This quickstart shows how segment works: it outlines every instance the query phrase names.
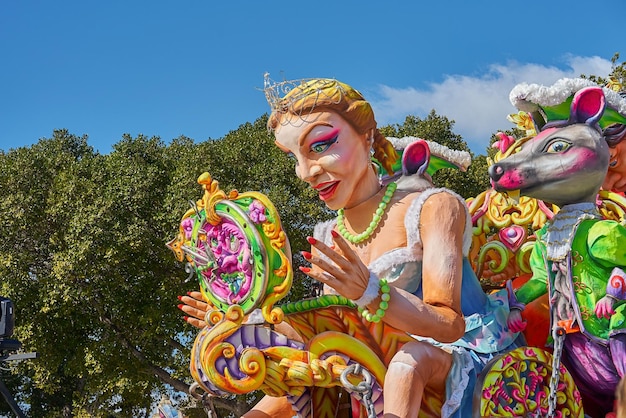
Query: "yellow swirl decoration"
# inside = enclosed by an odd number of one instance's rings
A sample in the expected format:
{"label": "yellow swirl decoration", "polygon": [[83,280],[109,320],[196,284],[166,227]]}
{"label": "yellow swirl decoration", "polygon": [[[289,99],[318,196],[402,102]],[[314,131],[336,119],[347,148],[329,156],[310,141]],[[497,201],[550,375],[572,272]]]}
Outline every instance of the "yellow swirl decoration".
{"label": "yellow swirl decoration", "polygon": [[192,348],[190,356],[190,372],[192,376],[198,385],[206,392],[213,395],[219,396],[219,394],[216,394],[204,384],[200,372],[197,367],[199,364],[199,353],[202,342],[205,338],[209,331],[209,328],[204,328],[197,335]]}
{"label": "yellow swirl decoration", "polygon": [[293,361],[285,359],[279,364],[282,366],[287,368],[287,378],[285,382],[291,387],[299,386],[306,387],[310,387],[314,385],[313,371],[307,362]]}
{"label": "yellow swirl decoration", "polygon": [[520,196],[519,203],[515,207],[516,211],[511,214],[511,219],[514,224],[519,225],[524,225],[530,223],[538,209],[538,200],[524,196]]}
{"label": "yellow swirl decoration", "polygon": [[[508,120],[516,125],[518,129],[523,130],[527,136],[528,139],[536,136],[536,131],[534,123],[532,118],[527,112],[523,111],[518,111],[518,113],[508,115],[507,118]],[[501,155],[498,160],[504,158],[504,155]],[[518,145],[515,149],[519,149]],[[515,142],[522,141],[520,140]]]}
{"label": "yellow swirl decoration", "polygon": [[276,397],[289,395],[291,389],[285,382],[286,369],[277,362],[270,360],[266,364],[266,377],[264,382],[260,389],[261,390],[268,395]]}
{"label": "yellow swirl decoration", "polygon": [[[315,360],[311,362],[311,368],[313,372],[313,376],[316,386],[324,387],[328,387],[338,382],[341,374],[334,373],[332,372],[337,370],[334,363],[335,362],[331,362],[322,360]],[[343,362],[338,364],[345,366],[345,362],[340,357],[336,356],[335,361],[336,362],[337,358]]]}
{"label": "yellow swirl decoration", "polygon": [[301,351],[295,358],[284,357],[278,363],[268,358],[265,382],[261,388],[265,393],[272,396],[297,395],[303,393],[306,388],[316,387],[327,388],[341,386],[340,377],[346,366],[346,362],[342,357],[335,355],[331,356],[325,360],[314,358],[308,362],[307,359],[311,353]]}
{"label": "yellow swirl decoration", "polygon": [[531,273],[530,257],[534,246],[534,241],[527,241],[521,246],[516,255],[516,262],[519,269],[521,273]]}
{"label": "yellow swirl decoration", "polygon": [[224,313],[216,309],[211,309],[213,310],[208,310],[206,314],[205,315],[205,321],[208,325],[209,324],[213,325],[223,320],[224,316]]}
{"label": "yellow swirl decoration", "polygon": [[[233,393],[247,393],[252,390],[256,390],[263,382],[262,372],[265,368],[263,359],[263,366],[254,364],[263,358],[262,354],[248,353],[244,363],[239,366],[243,369],[250,370],[252,376],[239,381],[234,380],[226,368],[223,376],[216,369],[215,363],[220,357],[231,358],[237,353],[235,349],[231,344],[223,342],[241,327],[244,318],[243,309],[238,305],[231,305],[222,319],[204,333],[196,338],[192,352],[197,350],[199,354],[198,362],[202,368],[202,372],[221,390]],[[199,374],[191,369],[197,382],[202,383],[195,375]],[[192,360],[192,365],[197,363]],[[230,392],[234,390],[239,392]]]}
{"label": "yellow swirl decoration", "polygon": [[[277,307],[273,308],[270,304],[265,306],[261,307],[261,312],[266,321],[272,324],[280,324],[283,320],[285,318],[285,314],[281,308]],[[276,298],[279,299],[281,298]]]}
{"label": "yellow swirl decoration", "polygon": [[487,197],[487,196],[490,192],[489,190],[481,192],[481,193],[475,197],[471,197],[467,199],[466,200],[466,204],[468,208],[468,211],[472,214],[476,213],[483,205]]}
{"label": "yellow swirl decoration", "polygon": [[198,202],[198,206],[205,209],[208,222],[212,225],[220,224],[221,218],[215,211],[215,204],[219,201],[227,198],[226,193],[219,188],[219,183],[217,180],[213,180],[208,172],[205,172],[200,175],[197,181],[202,186],[205,191],[203,198]]}
{"label": "yellow swirl decoration", "polygon": [[[524,196],[514,199],[507,194],[497,192],[491,189],[482,193],[474,199],[467,199],[468,209],[473,220],[472,243],[469,254],[469,260],[480,281],[486,288],[503,287],[504,281],[522,273],[530,273],[529,257],[532,245],[526,245],[534,240],[534,232],[540,229],[554,214],[559,209],[554,205],[549,206],[538,200]],[[509,241],[505,242],[499,234],[502,230],[513,227],[518,228],[522,227],[527,235],[522,243]]]}
{"label": "yellow swirl decoration", "polygon": [[318,358],[329,352],[334,352],[343,354],[349,356],[351,359],[365,367],[374,376],[382,387],[386,372],[386,368],[382,361],[373,352],[366,344],[352,337],[340,332],[332,331],[327,331],[312,338],[309,343],[309,351]]}
{"label": "yellow swirl decoration", "polygon": [[224,320],[232,323],[238,328],[244,320],[244,313],[242,307],[239,305],[230,305],[224,315]]}
{"label": "yellow swirl decoration", "polygon": [[617,221],[625,224],[626,204],[626,197],[613,192],[601,190],[599,193],[600,203],[599,209],[603,218]]}
{"label": "yellow swirl decoration", "polygon": [[[508,417],[531,416],[545,416],[548,409],[548,395],[551,373],[552,355],[546,351],[538,348],[521,347],[499,357],[486,372],[480,378],[475,390],[475,399],[480,401],[480,416],[489,417],[493,416]],[[562,365],[559,370],[559,383],[556,398],[557,416],[584,417],[581,396],[569,372]]]}
{"label": "yellow swirl decoration", "polygon": [[502,193],[494,193],[491,197],[486,215],[489,220],[494,224],[496,228],[501,229],[507,226],[511,225],[512,221],[510,212],[514,205],[514,202]]}
{"label": "yellow swirl decoration", "polygon": [[276,277],[284,277],[283,282],[273,287],[271,291],[266,296],[261,306],[261,309],[264,319],[271,324],[277,324],[283,321],[284,315],[283,310],[277,307],[273,307],[276,302],[284,298],[290,290],[293,279],[293,272],[290,261],[282,251],[277,251],[280,257],[281,263],[280,267],[273,272]]}
{"label": "yellow swirl decoration", "polygon": [[211,350],[205,352],[202,362],[203,370],[205,370],[210,380],[220,389],[235,394],[244,394],[259,389],[265,380],[265,359],[262,353],[257,349],[251,348],[244,350],[240,359],[240,366],[247,375],[241,379],[237,379],[233,377],[227,368],[224,369],[224,375],[220,374],[214,366],[218,359],[221,357],[228,359],[234,357],[237,349],[227,342],[211,343]]}

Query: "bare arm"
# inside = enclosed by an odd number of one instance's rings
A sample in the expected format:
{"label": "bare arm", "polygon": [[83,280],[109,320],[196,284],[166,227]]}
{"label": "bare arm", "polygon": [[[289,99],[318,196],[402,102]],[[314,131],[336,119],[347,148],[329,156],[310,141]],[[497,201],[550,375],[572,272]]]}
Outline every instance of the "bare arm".
{"label": "bare arm", "polygon": [[[462,264],[462,247],[465,224],[465,208],[456,198],[446,193],[437,193],[425,201],[421,214],[420,231],[424,248],[423,257],[423,300],[401,289],[391,286],[389,307],[383,320],[393,326],[408,333],[433,338],[442,342],[453,342],[463,335],[465,327],[460,305]],[[304,270],[311,277],[322,282],[347,298],[355,300],[362,296],[368,283],[370,274],[367,268],[344,239],[335,233],[333,239],[336,248],[333,250],[318,240],[311,240],[313,255],[309,254],[307,258],[314,266],[310,271]],[[372,311],[376,310],[380,301],[379,297],[367,307]],[[324,253],[332,262],[317,257],[317,253]]]}
{"label": "bare arm", "polygon": [[[433,338],[441,342],[454,342],[464,334],[465,325],[461,309],[462,252],[463,236],[465,225],[465,209],[456,198],[447,193],[437,193],[426,200],[423,206],[420,219],[420,233],[423,246],[422,286],[423,296],[422,300],[400,289],[392,288],[391,302],[384,321],[395,327],[417,335]],[[371,305],[377,304],[378,300]]]}

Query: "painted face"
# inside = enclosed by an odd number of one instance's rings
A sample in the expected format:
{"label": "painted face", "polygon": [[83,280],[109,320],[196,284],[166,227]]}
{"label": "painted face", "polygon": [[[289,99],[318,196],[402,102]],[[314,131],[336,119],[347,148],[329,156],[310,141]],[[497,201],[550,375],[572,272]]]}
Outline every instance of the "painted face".
{"label": "painted face", "polygon": [[340,115],[330,112],[318,112],[310,115],[303,121],[299,118],[293,123],[283,123],[275,131],[276,145],[294,158],[296,175],[317,191],[320,197],[330,209],[350,208],[369,198],[379,190],[378,181],[371,165],[369,150],[371,145],[367,138],[367,134],[359,134]]}
{"label": "painted face", "polygon": [[625,140],[618,143],[615,147],[609,148],[610,158],[608,172],[603,184],[602,189],[609,190],[620,192],[626,192],[626,140]]}

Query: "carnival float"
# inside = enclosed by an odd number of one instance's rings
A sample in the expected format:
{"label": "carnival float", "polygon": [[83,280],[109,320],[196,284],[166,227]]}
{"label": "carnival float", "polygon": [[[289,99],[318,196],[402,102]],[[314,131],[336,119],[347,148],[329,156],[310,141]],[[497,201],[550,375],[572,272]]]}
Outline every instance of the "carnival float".
{"label": "carnival float", "polygon": [[[600,190],[609,162],[609,150],[600,130],[615,123],[626,124],[626,101],[609,89],[594,87],[590,81],[562,80],[550,87],[528,84],[518,85],[511,93],[511,101],[521,111],[511,118],[528,133],[519,141],[502,133],[489,172],[494,187],[466,201],[471,223],[471,243],[467,257],[485,293],[511,309],[511,316],[494,315],[488,319],[497,323],[503,332],[523,333],[526,344],[493,356],[472,384],[471,417],[583,417],[612,407],[612,382],[600,389],[607,397],[594,406],[580,389],[598,385],[579,369],[589,368],[592,357],[606,364],[606,375],[617,381],[624,373],[624,318],[626,290],[622,269],[626,264],[626,230],[623,225],[626,200],[621,194]],[[347,298],[333,293],[291,303],[281,303],[290,290],[293,281],[292,250],[275,206],[262,192],[222,191],[217,180],[205,172],[197,179],[204,193],[181,218],[179,233],[168,245],[199,282],[199,288],[209,308],[204,319],[207,325],[198,332],[191,353],[190,370],[195,382],[191,393],[196,397],[246,394],[258,390],[271,397],[286,397],[293,408],[293,415],[304,417],[383,417],[385,377],[393,356],[415,337],[382,321],[384,312],[371,312]],[[415,138],[391,140],[401,157],[390,174],[379,168],[380,184],[410,182],[427,177],[441,167],[465,168],[464,157],[437,144]],[[455,416],[443,410],[443,397],[425,391],[419,417]],[[465,333],[479,332],[474,323],[488,318],[465,315]],[[581,337],[594,342],[598,348],[590,353],[580,348]],[[379,282],[383,303],[392,283]],[[288,335],[280,331],[286,325],[297,333]]]}

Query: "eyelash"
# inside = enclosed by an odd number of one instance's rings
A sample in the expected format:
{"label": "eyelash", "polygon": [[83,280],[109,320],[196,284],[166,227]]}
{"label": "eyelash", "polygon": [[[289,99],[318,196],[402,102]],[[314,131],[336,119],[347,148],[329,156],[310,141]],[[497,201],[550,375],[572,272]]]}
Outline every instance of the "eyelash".
{"label": "eyelash", "polygon": [[[338,141],[338,134],[331,139],[314,143],[310,146],[310,150],[316,153],[322,153],[325,151]],[[296,156],[290,152],[286,154],[288,158],[294,160],[296,165],[298,164]],[[316,147],[320,147],[324,149],[315,150]]]}
{"label": "eyelash", "polygon": [[[310,146],[310,150],[316,153],[321,153],[327,150],[327,149],[338,141],[338,135],[337,135],[332,138],[328,140],[318,142],[314,143]],[[315,149],[317,148],[324,148],[322,149]]]}

